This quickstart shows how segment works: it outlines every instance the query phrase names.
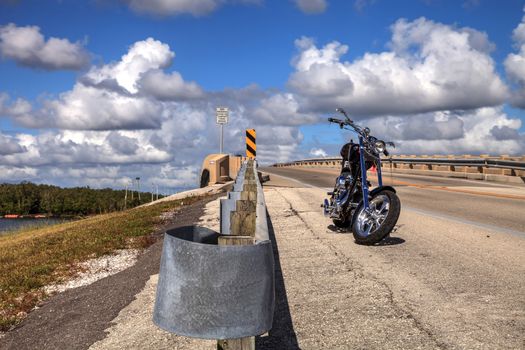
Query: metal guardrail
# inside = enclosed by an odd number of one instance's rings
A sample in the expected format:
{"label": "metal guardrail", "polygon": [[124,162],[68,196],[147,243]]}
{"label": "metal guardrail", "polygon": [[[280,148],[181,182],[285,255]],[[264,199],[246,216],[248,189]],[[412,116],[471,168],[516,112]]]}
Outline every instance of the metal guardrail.
{"label": "metal guardrail", "polygon": [[175,334],[204,339],[226,339],[230,345],[242,338],[250,344],[254,344],[253,336],[267,332],[272,327],[275,298],[274,287],[274,264],[272,247],[269,235],[264,194],[258,178],[254,162],[249,160],[243,164],[235,181],[233,191],[228,193],[228,198],[221,200],[220,216],[221,226],[220,233],[200,227],[192,226],[166,232],[164,240],[153,320],[157,326]]}
{"label": "metal guardrail", "polygon": [[[444,166],[455,167],[453,166],[464,167],[490,168],[503,169],[507,169],[513,171],[525,171],[525,157],[521,157],[521,160],[506,159],[507,157],[478,157],[474,158],[468,157],[461,158],[441,157],[429,158],[431,157],[412,157],[394,157],[382,159],[384,165],[391,163],[396,164],[429,165]],[[284,163],[280,163],[273,165],[278,167],[304,165],[315,163],[341,162],[342,158],[340,157],[327,157],[323,158],[314,158],[295,161]],[[505,175],[513,175],[511,173]]]}

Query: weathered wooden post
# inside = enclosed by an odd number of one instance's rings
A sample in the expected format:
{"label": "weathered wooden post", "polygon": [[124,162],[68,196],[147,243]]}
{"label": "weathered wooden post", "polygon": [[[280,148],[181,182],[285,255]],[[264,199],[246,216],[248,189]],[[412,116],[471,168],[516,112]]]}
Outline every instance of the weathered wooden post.
{"label": "weathered wooden post", "polygon": [[[241,194],[241,199],[236,202],[236,210],[230,213],[230,236],[219,236],[218,245],[253,245],[255,242],[256,213],[257,185],[253,164],[253,160],[248,160],[243,187]],[[235,339],[217,340],[217,350],[255,350],[255,337],[247,337]]]}

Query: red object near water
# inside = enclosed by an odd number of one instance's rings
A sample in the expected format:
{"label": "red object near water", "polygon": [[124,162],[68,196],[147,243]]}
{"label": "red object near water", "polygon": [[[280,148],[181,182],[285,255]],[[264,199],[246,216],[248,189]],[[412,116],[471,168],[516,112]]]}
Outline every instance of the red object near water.
{"label": "red object near water", "polygon": [[3,218],[18,218],[21,216],[17,214],[7,214],[3,216],[5,217]]}

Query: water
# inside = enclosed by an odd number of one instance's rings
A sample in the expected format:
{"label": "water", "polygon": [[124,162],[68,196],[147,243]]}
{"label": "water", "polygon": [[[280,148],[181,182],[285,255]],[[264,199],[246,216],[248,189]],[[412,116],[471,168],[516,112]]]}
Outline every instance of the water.
{"label": "water", "polygon": [[24,228],[45,226],[64,222],[64,219],[50,218],[33,219],[33,218],[12,219],[8,219],[0,218],[0,235],[8,233],[12,231],[17,230]]}

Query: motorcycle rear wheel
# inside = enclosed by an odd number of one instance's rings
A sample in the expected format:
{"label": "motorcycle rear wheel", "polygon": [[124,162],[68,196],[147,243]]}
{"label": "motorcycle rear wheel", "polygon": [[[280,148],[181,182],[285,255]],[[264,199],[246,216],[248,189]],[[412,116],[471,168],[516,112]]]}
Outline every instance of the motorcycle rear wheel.
{"label": "motorcycle rear wheel", "polygon": [[399,217],[401,206],[400,200],[394,192],[387,190],[383,190],[373,195],[369,201],[369,211],[365,210],[363,201],[361,201],[354,214],[352,222],[352,231],[356,243],[369,245],[377,243],[384,239],[393,229],[396,224]]}

